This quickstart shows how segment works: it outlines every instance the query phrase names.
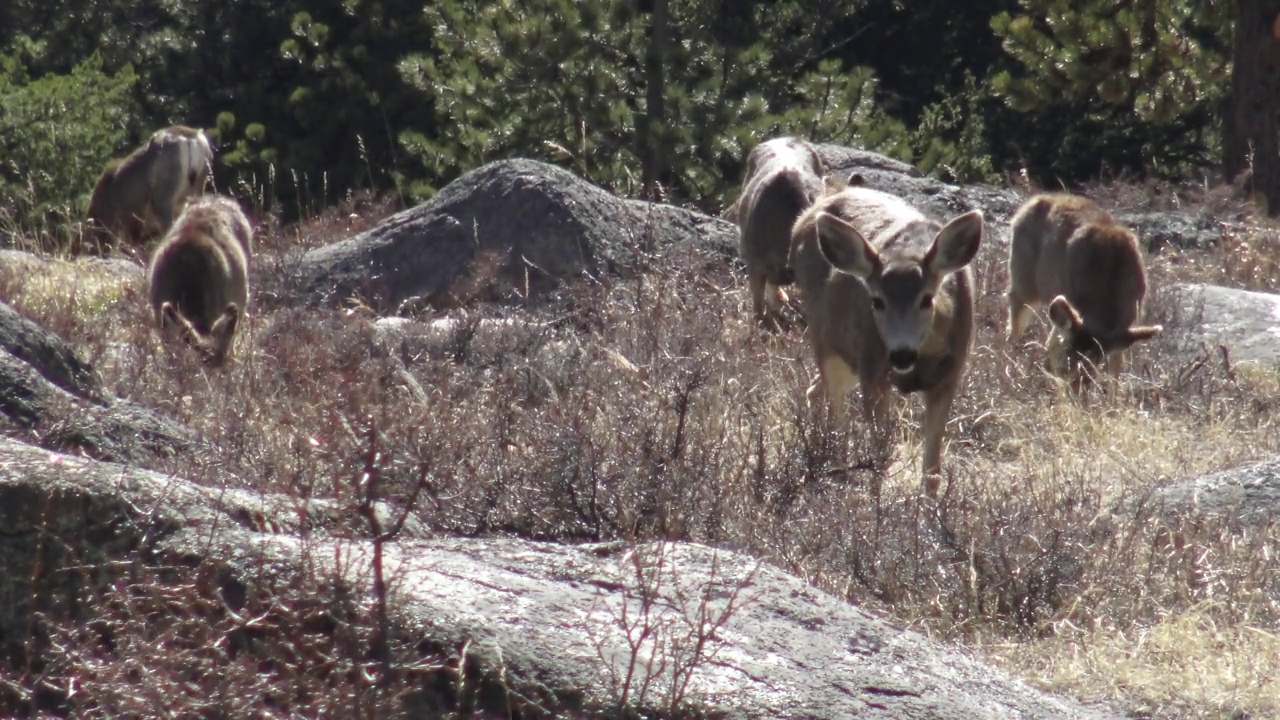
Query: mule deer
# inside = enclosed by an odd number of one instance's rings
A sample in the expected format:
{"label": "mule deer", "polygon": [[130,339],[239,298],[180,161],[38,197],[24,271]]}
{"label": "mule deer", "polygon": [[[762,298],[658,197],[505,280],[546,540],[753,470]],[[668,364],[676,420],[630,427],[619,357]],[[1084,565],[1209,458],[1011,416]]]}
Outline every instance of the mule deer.
{"label": "mule deer", "polygon": [[809,325],[808,333],[820,374],[807,391],[811,402],[824,385],[835,417],[846,418],[846,398],[856,381],[862,389],[865,419],[882,427],[889,418],[892,385],[903,393],[924,392],[923,471],[926,492],[936,497],[940,480],[943,433],[970,349],[973,320],[972,280],[968,266],[980,248],[984,223],[980,211],[965,212],[942,227],[896,196],[840,181],[828,182],[825,194],[796,221],[792,257]]}
{"label": "mule deer", "polygon": [[791,231],[796,220],[822,192],[822,162],[811,146],[799,139],[784,136],[756,145],[749,155],[747,175],[742,194],[725,214],[740,226],[740,253],[746,266],[755,320],[768,329],[777,330],[783,320],[777,301],[777,288],[794,282],[794,273],[790,265]]}
{"label": "mule deer", "polygon": [[1031,318],[1033,307],[1048,306],[1052,328],[1046,347],[1046,364],[1052,372],[1070,379],[1072,386],[1079,390],[1085,378],[1096,379],[1096,369],[1105,364],[1112,375],[1118,377],[1123,365],[1121,352],[1138,341],[1147,340],[1162,331],[1160,326],[1136,326],[1146,289],[1144,264],[1136,236],[1090,199],[1067,194],[1045,194],[1032,197],[1022,205],[1013,218],[1009,266],[1010,286],[1008,293],[1009,310],[1007,332],[1010,345],[1020,339]]}
{"label": "mule deer", "polygon": [[169,339],[175,334],[200,352],[208,364],[216,366],[223,362],[231,349],[237,327],[248,306],[248,273],[252,252],[252,232],[249,222],[237,203],[226,197],[210,196],[197,199],[188,204],[153,254],[149,267],[150,300],[155,320],[163,335]]}
{"label": "mule deer", "polygon": [[109,244],[113,236],[137,248],[166,232],[188,199],[203,192],[213,154],[210,144],[203,131],[184,126],[173,126],[153,132],[147,143],[123,158],[111,161],[100,175],[92,194],[88,212],[90,237],[100,246]]}

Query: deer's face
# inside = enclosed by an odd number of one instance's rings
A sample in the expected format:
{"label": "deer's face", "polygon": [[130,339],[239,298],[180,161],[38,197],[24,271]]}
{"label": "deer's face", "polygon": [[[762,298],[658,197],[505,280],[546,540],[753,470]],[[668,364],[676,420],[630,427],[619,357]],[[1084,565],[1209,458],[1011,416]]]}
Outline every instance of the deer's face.
{"label": "deer's face", "polygon": [[1114,352],[1121,352],[1137,342],[1147,340],[1155,336],[1162,330],[1161,326],[1133,326],[1108,333],[1096,333],[1085,324],[1080,314],[1065,296],[1059,295],[1049,305],[1049,316],[1052,328],[1046,346],[1045,368],[1059,376],[1070,380],[1073,386],[1079,387],[1084,380],[1095,378],[1097,369],[1105,364],[1109,355]]}
{"label": "deer's face", "polygon": [[919,259],[894,257],[891,252],[882,253],[849,223],[834,215],[825,212],[818,215],[817,224],[821,252],[836,270],[858,277],[865,283],[870,297],[870,311],[887,349],[890,366],[894,372],[907,373],[914,368],[923,345],[934,326],[939,304],[948,300],[938,297],[939,290],[947,276],[964,268],[976,254],[982,237],[982,216],[975,211],[955,218],[938,232],[928,250]]}
{"label": "deer's face", "polygon": [[872,316],[888,351],[891,368],[897,372],[907,373],[914,368],[921,347],[934,324],[935,299],[942,277],[930,276],[919,263],[902,263],[888,266],[881,272],[865,279],[871,300]]}

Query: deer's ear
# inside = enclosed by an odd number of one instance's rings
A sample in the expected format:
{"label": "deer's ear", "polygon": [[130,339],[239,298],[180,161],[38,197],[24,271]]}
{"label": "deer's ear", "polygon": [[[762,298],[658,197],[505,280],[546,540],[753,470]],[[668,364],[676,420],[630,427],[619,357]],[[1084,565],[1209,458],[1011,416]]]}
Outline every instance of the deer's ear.
{"label": "deer's ear", "polygon": [[1149,340],[1159,334],[1162,330],[1162,325],[1152,326],[1135,326],[1122,330],[1107,338],[1103,343],[1105,349],[1109,351],[1125,349],[1138,342]]}
{"label": "deer's ear", "polygon": [[838,271],[864,279],[871,277],[879,273],[881,266],[879,255],[856,228],[845,220],[827,212],[819,212],[816,219],[816,226],[819,249],[828,262]]}
{"label": "deer's ear", "polygon": [[834,173],[823,175],[824,190],[823,191],[824,195],[832,195],[840,192],[848,187],[847,181],[844,177]]}
{"label": "deer's ear", "polygon": [[177,324],[177,316],[175,307],[171,302],[166,301],[161,304],[159,315],[160,326],[164,328],[168,326]]}
{"label": "deer's ear", "polygon": [[222,364],[231,351],[236,329],[241,315],[238,305],[231,303],[220,317],[211,325],[207,346],[204,350],[206,363],[212,366],[217,366]]}
{"label": "deer's ear", "polygon": [[1083,327],[1083,321],[1078,313],[1064,295],[1058,295],[1050,304],[1048,312],[1051,323],[1062,332],[1077,332]]}
{"label": "deer's ear", "polygon": [[974,210],[954,218],[939,231],[925,257],[925,264],[928,269],[939,276],[944,276],[957,271],[968,265],[976,255],[981,243],[983,232],[983,217],[980,211]]}

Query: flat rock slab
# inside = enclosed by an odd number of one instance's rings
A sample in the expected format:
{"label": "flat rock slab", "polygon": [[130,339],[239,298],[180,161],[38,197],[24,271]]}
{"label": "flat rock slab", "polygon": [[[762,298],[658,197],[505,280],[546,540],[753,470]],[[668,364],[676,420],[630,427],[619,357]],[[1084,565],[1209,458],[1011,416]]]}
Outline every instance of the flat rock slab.
{"label": "flat rock slab", "polygon": [[945,183],[936,179],[899,171],[873,158],[857,157],[850,159],[850,164],[838,166],[832,171],[842,175],[854,173],[861,175],[864,186],[901,197],[929,217],[942,223],[960,214],[976,209],[982,210],[989,234],[999,238],[1001,243],[1006,236],[1008,222],[1026,196],[1015,190],[985,185],[958,186]]}
{"label": "flat rock slab", "polygon": [[[738,554],[697,545],[665,543],[630,546],[620,543],[571,546],[502,539],[415,540],[388,543],[383,550],[392,592],[392,632],[426,651],[457,653],[463,646],[486,679],[511,694],[488,711],[519,705],[522,717],[610,716],[623,692],[644,717],[671,717],[672,698],[719,718],[1103,718],[1119,716],[1044,693],[957,651],[880,620],[781,571]],[[0,638],[19,639],[34,593],[27,579],[37,552],[49,582],[69,583],[84,574],[58,572],[65,566],[132,558],[139,549],[159,563],[204,558],[248,584],[306,571],[368,593],[373,548],[369,542],[313,529],[305,540],[284,525],[261,520],[292,515],[297,499],[198,488],[176,478],[86,459],[63,456],[0,438],[0,510],[0,576],[23,580],[0,586]],[[17,510],[44,507],[44,514]]]}
{"label": "flat rock slab", "polygon": [[1135,231],[1148,252],[1156,252],[1167,246],[1183,249],[1205,249],[1216,245],[1222,238],[1224,226],[1218,219],[1206,213],[1148,212],[1116,213],[1117,220]]}
{"label": "flat rock slab", "polygon": [[[866,186],[900,196],[935,220],[943,222],[958,214],[976,209],[982,210],[988,225],[988,233],[998,246],[1007,242],[1009,224],[1017,209],[1030,195],[1020,190],[983,184],[953,185],[922,175],[912,166],[873,152],[821,144],[814,147],[832,172],[846,176],[855,172],[861,175]],[[1214,216],[1201,212],[1115,212],[1117,220],[1136,231],[1148,251],[1156,251],[1167,246],[1185,249],[1210,247],[1221,240],[1224,225]]]}
{"label": "flat rock slab", "polygon": [[1280,508],[1280,458],[1216,472],[1164,488],[1155,493],[1151,499],[1166,515],[1172,514],[1183,518],[1210,517],[1230,520],[1240,526],[1251,527],[1269,526],[1276,522]]}
{"label": "flat rock slab", "polygon": [[[634,671],[631,696],[646,682],[652,682],[645,705],[662,708],[670,698],[667,689],[685,682],[684,698],[713,716],[751,718],[1078,718],[1107,716],[1036,691],[989,666],[875,618],[777,570],[732,553],[686,544],[560,546],[513,541],[453,541],[402,544],[395,555],[406,609],[413,617],[433,620],[426,634],[455,642],[469,637],[475,651],[504,660],[510,672],[538,677],[550,687],[589,688],[595,697],[618,698],[628,671]],[[646,628],[652,633],[633,650],[632,645]]]}
{"label": "flat rock slab", "polygon": [[918,178],[923,176],[915,166],[872,151],[826,143],[819,143],[812,146],[825,166],[832,171],[850,170],[855,168],[883,170]]}
{"label": "flat rock slab", "polygon": [[1169,289],[1174,300],[1175,316],[1170,323],[1176,327],[1175,342],[1188,353],[1195,354],[1206,344],[1210,347],[1225,346],[1232,364],[1251,363],[1270,368],[1280,367],[1280,295],[1198,284],[1180,284]]}
{"label": "flat rock slab", "polygon": [[99,377],[92,367],[80,360],[63,340],[33,321],[23,316],[6,303],[0,301],[0,353],[11,355],[15,360],[31,367],[42,379],[67,392],[86,399],[101,402],[106,399]]}
{"label": "flat rock slab", "polygon": [[0,249],[0,275],[10,274],[27,278],[44,275],[53,276],[66,275],[89,276],[97,282],[121,284],[145,280],[145,269],[138,262],[122,257],[103,258],[83,256],[67,260],[20,250]]}

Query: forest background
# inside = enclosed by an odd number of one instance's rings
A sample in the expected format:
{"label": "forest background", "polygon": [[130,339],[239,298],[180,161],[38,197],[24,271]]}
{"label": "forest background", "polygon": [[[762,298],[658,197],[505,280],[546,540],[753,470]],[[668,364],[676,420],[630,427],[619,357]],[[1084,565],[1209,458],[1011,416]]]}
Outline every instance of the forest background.
{"label": "forest background", "polygon": [[405,206],[421,201],[467,170],[491,160],[519,156],[555,161],[620,194],[648,196],[716,213],[739,187],[747,152],[756,142],[779,133],[879,151],[945,179],[968,182],[1019,178],[1046,187],[1069,187],[1102,177],[1215,179],[1235,174],[1249,159],[1224,162],[1224,118],[1231,84],[1233,5],[1221,0],[977,0],[963,4],[947,0],[708,0],[613,2],[605,0],[8,0],[0,11],[0,228],[57,237],[72,230],[65,219],[81,217],[103,163],[137,145],[155,128],[178,123],[206,128],[217,144],[216,185],[289,222],[358,192],[394,193]]}

